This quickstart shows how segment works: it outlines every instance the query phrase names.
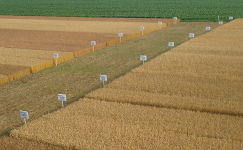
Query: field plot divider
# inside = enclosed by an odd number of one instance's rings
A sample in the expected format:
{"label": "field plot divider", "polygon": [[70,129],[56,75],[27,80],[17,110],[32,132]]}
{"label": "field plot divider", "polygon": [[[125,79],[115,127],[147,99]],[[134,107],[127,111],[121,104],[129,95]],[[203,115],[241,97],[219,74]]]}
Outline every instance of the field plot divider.
{"label": "field plot divider", "polygon": [[[70,60],[74,58],[74,53],[70,53],[70,54],[65,55],[61,57],[57,58],[57,63],[59,64]],[[54,59],[53,62],[55,65]]]}
{"label": "field plot divider", "polygon": [[9,77],[7,76],[2,76],[4,77],[0,77],[0,85],[3,84],[10,82],[9,79]]}
{"label": "field plot divider", "polygon": [[28,75],[31,74],[31,69],[30,68],[26,68],[26,69],[20,71],[16,73],[12,74],[8,76],[9,80],[9,82],[20,78]]}
{"label": "field plot divider", "polygon": [[44,63],[33,66],[31,66],[31,67],[30,70],[31,68],[31,73],[35,73],[46,68],[50,67],[55,65],[55,64],[54,60],[50,60],[45,62]]}

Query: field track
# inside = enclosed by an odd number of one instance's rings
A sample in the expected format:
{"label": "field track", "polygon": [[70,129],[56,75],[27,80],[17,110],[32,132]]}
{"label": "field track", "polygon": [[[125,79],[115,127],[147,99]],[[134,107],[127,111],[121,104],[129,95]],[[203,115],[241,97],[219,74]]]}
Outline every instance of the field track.
{"label": "field track", "polygon": [[[242,50],[240,51],[241,46],[236,39],[235,43],[229,40],[229,45],[235,45],[237,50],[232,50],[232,55],[224,49],[220,50],[214,51],[214,45],[224,41],[223,45],[228,45],[224,40],[225,36],[231,31],[230,25],[238,31],[236,36],[239,36],[242,40],[242,28],[235,27],[235,22],[231,21],[226,27],[222,26],[212,33],[213,35],[217,34],[216,40],[207,41],[207,36],[212,37],[210,32],[198,38],[200,42],[208,45],[205,51],[201,50],[197,51],[197,45],[188,52],[186,48],[195,39],[189,41],[135,69],[131,72],[107,85],[105,88],[97,90],[76,102],[63,109],[44,116],[32,122],[28,125],[12,131],[11,136],[18,138],[24,138],[61,146],[68,148],[87,149],[172,149],[180,148],[189,149],[231,149],[235,150],[242,149],[243,145],[243,130],[242,125],[243,121],[242,106],[243,91],[242,87],[243,81],[242,62]],[[242,23],[242,18],[235,21]],[[198,73],[194,70],[203,70]],[[235,75],[231,76],[231,70]],[[175,69],[170,72],[169,68]]]}

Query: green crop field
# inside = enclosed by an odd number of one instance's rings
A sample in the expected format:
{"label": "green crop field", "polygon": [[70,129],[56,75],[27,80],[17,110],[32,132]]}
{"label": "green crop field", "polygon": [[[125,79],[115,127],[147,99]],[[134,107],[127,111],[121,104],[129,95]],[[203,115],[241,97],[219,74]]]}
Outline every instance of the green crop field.
{"label": "green crop field", "polygon": [[128,17],[151,18],[171,18],[176,16],[184,21],[217,21],[219,16],[220,20],[224,21],[228,20],[229,16],[233,16],[235,18],[243,18],[242,8],[243,8],[243,0],[176,0],[111,0],[50,0],[7,0],[0,0],[0,15],[7,15],[42,16],[64,16],[87,17]]}

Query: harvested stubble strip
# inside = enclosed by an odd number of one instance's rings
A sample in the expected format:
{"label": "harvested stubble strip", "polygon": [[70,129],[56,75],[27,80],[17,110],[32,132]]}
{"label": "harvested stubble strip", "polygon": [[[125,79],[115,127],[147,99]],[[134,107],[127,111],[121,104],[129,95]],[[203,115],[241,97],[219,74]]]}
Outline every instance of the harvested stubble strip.
{"label": "harvested stubble strip", "polygon": [[207,54],[203,54],[185,53],[176,52],[173,50],[157,57],[149,62],[133,70],[133,72],[157,73],[162,75],[164,74],[179,75],[196,77],[205,78],[212,78],[222,80],[222,79],[231,81],[237,80],[242,83],[243,70],[240,68],[243,68],[243,58],[239,56],[220,56]]}
{"label": "harvested stubble strip", "polygon": [[145,73],[135,73],[131,72],[122,77],[119,78],[114,81],[106,86],[108,88],[127,90],[138,91],[142,91],[147,92],[164,94],[181,96],[196,97],[206,99],[226,100],[240,102],[238,101],[242,101],[243,95],[242,82],[236,81],[232,81],[216,79],[194,77],[190,76],[183,76],[179,75],[167,74]]}
{"label": "harvested stubble strip", "polygon": [[170,52],[190,53],[203,54],[209,54],[223,56],[242,56],[242,46],[236,45],[227,45],[207,43],[201,42],[195,42],[185,45],[183,44],[178,47],[175,48],[171,51]]}
{"label": "harvested stubble strip", "polygon": [[243,116],[243,111],[242,107],[243,103],[242,101],[237,101],[239,102],[224,100],[206,99],[195,97],[184,97],[173,95],[168,95],[156,93],[152,93],[139,91],[124,90],[118,89],[102,88],[100,89],[95,91],[85,96],[88,98],[98,99],[108,101],[127,103],[129,103],[139,105],[143,105],[161,107],[172,108],[189,110],[196,111],[208,112],[213,113],[217,113],[231,115]]}
{"label": "harvested stubble strip", "polygon": [[109,102],[91,99],[81,99],[81,100],[70,105],[63,109],[47,115],[32,122],[28,125],[12,131],[11,135],[14,137],[24,138],[39,141],[41,141],[65,147],[74,147],[77,149],[220,149],[241,149],[243,145],[242,138],[242,127],[243,119],[240,117],[236,117],[181,110],[169,109],[134,105],[123,103]]}
{"label": "harvested stubble strip", "polygon": [[49,150],[64,150],[64,148],[55,146],[49,144],[45,144],[40,142],[31,141],[23,139],[17,139],[9,137],[1,137],[0,140],[0,149],[3,150]]}

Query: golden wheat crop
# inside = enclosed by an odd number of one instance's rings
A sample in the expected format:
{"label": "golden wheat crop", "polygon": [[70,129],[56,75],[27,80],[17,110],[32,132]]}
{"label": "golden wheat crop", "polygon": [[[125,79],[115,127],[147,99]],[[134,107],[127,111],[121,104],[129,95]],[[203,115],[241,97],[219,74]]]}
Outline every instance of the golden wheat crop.
{"label": "golden wheat crop", "polygon": [[216,149],[220,147],[227,149],[237,149],[242,147],[242,126],[243,120],[241,117],[237,117],[181,110],[133,105],[129,104],[122,104],[114,102],[109,102],[91,99],[82,99],[61,110],[47,115],[37,120],[33,121],[28,125],[12,131],[11,135],[14,137],[41,141],[70,148],[70,147],[74,147],[77,149],[174,149],[178,148],[185,149]]}
{"label": "golden wheat crop", "polygon": [[196,38],[194,38],[181,45],[177,47],[172,51],[171,52],[175,51],[176,52],[198,53],[203,54],[223,55],[234,56],[241,56],[242,58],[243,52],[242,54],[243,41],[242,43],[243,35],[243,29],[242,22],[243,24],[243,19],[237,19],[233,21],[217,28],[207,34],[202,35]]}
{"label": "golden wheat crop", "polygon": [[7,137],[0,137],[0,149],[3,150],[64,150],[64,148],[59,147],[48,144],[46,144],[39,142],[30,141],[23,139],[19,139]]}
{"label": "golden wheat crop", "polygon": [[130,103],[140,105],[154,106],[180,109],[193,110],[207,112],[224,114],[239,115],[243,116],[242,101],[234,101],[211,99],[210,99],[188,96],[181,97],[181,96],[166,94],[156,93],[137,91],[128,90],[116,89],[107,88],[104,88],[97,90],[85,96],[89,98],[104,100],[107,101],[112,101],[126,103]]}
{"label": "golden wheat crop", "polygon": [[144,65],[133,70],[133,72],[155,73],[163,75],[164,74],[176,75],[187,76],[202,78],[206,78],[210,79],[211,78],[219,80],[229,80],[233,82],[235,80],[243,80],[242,78],[243,74],[242,65],[243,58],[240,56],[225,56],[227,55],[222,56],[207,54],[184,53],[182,53],[178,52],[168,52],[164,54],[157,57]]}
{"label": "golden wheat crop", "polygon": [[142,91],[154,93],[158,93],[171,95],[184,96],[193,96],[201,98],[235,101],[241,101],[243,93],[242,92],[242,82],[235,81],[231,81],[223,80],[223,81],[215,79],[200,78],[188,76],[173,75],[167,74],[160,75],[162,74],[144,73],[128,73],[127,75],[118,79],[114,81],[110,84],[105,87],[124,90],[138,91]]}

